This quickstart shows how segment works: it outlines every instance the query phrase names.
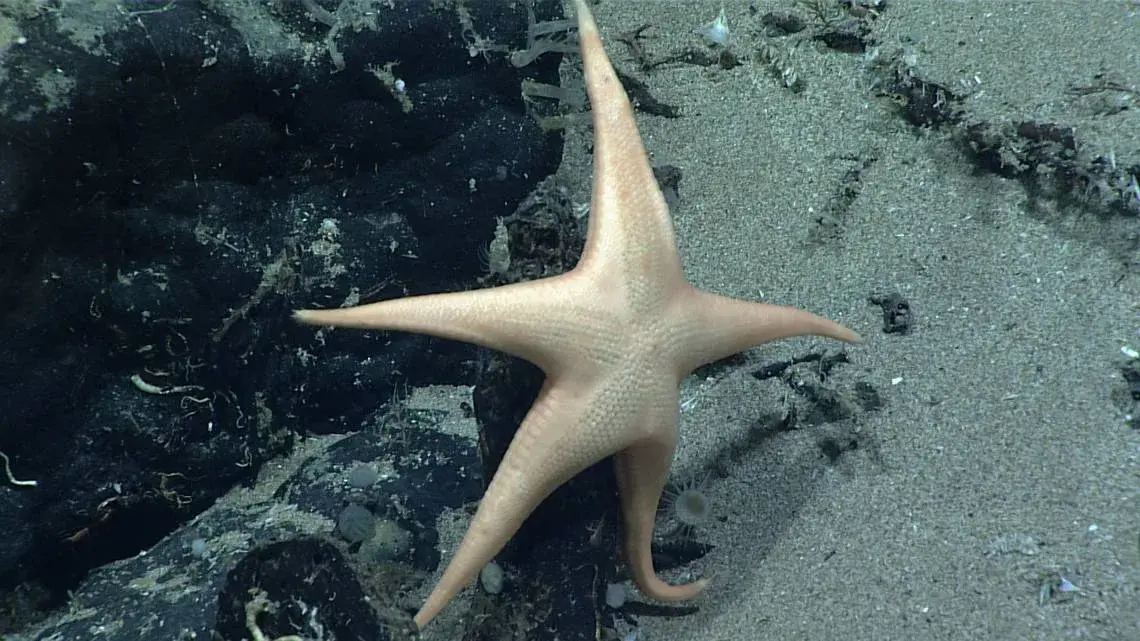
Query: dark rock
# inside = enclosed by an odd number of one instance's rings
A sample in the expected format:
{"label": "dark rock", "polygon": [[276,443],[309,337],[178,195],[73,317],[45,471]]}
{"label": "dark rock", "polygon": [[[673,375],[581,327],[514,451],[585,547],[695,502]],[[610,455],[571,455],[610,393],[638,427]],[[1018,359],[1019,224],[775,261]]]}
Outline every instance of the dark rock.
{"label": "dark rock", "polygon": [[[121,568],[91,571],[117,559],[130,559],[132,578],[159,558],[157,546],[237,484],[252,482],[264,462],[290,452],[298,434],[357,431],[401,382],[471,382],[473,348],[413,335],[318,331],[293,325],[290,310],[473,287],[481,271],[478,249],[490,238],[496,217],[505,216],[558,164],[561,140],[533,122],[519,95],[523,77],[556,84],[558,56],[545,56],[519,70],[508,62],[509,49],[525,48],[528,15],[522,5],[472,3],[469,11],[422,1],[365,15],[352,3],[319,3],[335,18],[331,27],[302,3],[184,2],[3,4],[0,19],[21,38],[0,53],[0,342],[0,450],[9,456],[15,478],[37,480],[38,486],[5,488],[0,514],[0,593],[27,595],[37,608],[64,606],[70,592],[83,595],[72,607],[95,610],[63,636],[84,639],[93,620],[131,619],[122,639],[172,638],[184,626],[208,637],[222,574],[195,576],[185,619],[148,589],[113,592]],[[13,600],[0,605],[0,634],[8,633],[35,615]],[[428,568],[427,533],[408,524],[418,538],[412,555]],[[162,603],[165,629],[151,628],[140,617]],[[560,3],[544,0],[534,8],[540,20],[553,17]],[[285,549],[269,556],[314,559],[326,553]],[[411,502],[435,500],[409,493]]]}

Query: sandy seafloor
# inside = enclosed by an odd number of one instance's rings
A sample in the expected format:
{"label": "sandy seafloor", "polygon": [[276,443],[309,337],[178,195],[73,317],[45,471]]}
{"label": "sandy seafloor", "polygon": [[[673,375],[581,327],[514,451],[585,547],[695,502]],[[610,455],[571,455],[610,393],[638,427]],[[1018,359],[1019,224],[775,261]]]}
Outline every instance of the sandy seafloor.
{"label": "sandy seafloor", "polygon": [[[819,453],[816,428],[780,434],[740,453],[724,478],[710,478],[705,487],[717,516],[697,535],[716,547],[696,566],[669,579],[711,574],[716,580],[691,616],[638,619],[640,640],[1061,639],[1140,640],[1140,430],[1130,429],[1112,395],[1122,390],[1122,346],[1140,347],[1140,273],[1119,250],[1122,233],[1140,231],[1140,220],[1104,220],[1073,206],[1029,213],[1023,184],[979,171],[949,134],[918,130],[904,122],[891,102],[875,96],[862,57],[801,45],[795,66],[808,87],[799,96],[783,89],[764,69],[748,64],[730,71],[677,64],[641,74],[613,35],[649,21],[646,47],[659,53],[698,40],[691,31],[714,18],[721,4],[691,0],[608,0],[594,8],[616,66],[646,81],[656,98],[682,108],[681,118],[638,117],[652,161],[682,168],[681,204],[673,213],[685,271],[696,285],[721,293],[803,307],[845,323],[866,338],[829,382],[840,389],[864,380],[880,392],[885,408],[855,417],[861,447],[832,466]],[[969,92],[967,118],[992,122],[1034,120],[1075,127],[1084,154],[1113,154],[1121,165],[1140,163],[1140,104],[1111,116],[1099,115],[1066,90],[1102,72],[1140,88],[1140,2],[894,0],[873,25],[884,50],[907,44],[921,78]],[[758,416],[777,407],[789,393],[779,380],[757,381],[742,367],[714,380],[687,383],[676,475],[700,476],[714,450],[734,447]],[[812,222],[833,196],[844,173],[869,154],[876,157],[834,240],[811,243]],[[906,336],[883,333],[881,312],[866,297],[886,290],[908,298],[918,322]],[[583,201],[589,197],[588,130],[570,131],[562,174]],[[747,356],[753,366],[839,346],[814,338],[762,346]],[[750,21],[748,0],[723,2],[730,29]],[[1042,599],[1041,586],[1063,575],[1076,590]],[[756,0],[760,13],[790,6],[783,0]]]}

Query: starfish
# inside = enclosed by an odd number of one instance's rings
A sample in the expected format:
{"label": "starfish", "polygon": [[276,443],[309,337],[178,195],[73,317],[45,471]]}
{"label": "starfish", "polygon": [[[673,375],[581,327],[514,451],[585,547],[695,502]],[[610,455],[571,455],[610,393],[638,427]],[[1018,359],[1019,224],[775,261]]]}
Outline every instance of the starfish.
{"label": "starfish", "polygon": [[600,460],[613,455],[625,529],[626,560],[634,582],[645,596],[667,603],[694,598],[708,586],[708,579],[673,586],[656,576],[651,555],[652,528],[677,443],[679,384],[697,367],[769,341],[810,334],[856,343],[860,338],[849,329],[806,311],[724,297],[695,288],[684,278],[667,204],[656,182],[627,97],[606,54],[594,18],[583,0],[575,0],[581,53],[595,136],[592,201],[584,253],[575,268],[559,276],[479,290],[408,297],[341,309],[296,311],[295,319],[308,324],[421,333],[477,344],[526,359],[542,369],[546,380],[497,469],[462,540],[438,582],[413,620],[420,631],[499,553],[529,515],[552,491]]}

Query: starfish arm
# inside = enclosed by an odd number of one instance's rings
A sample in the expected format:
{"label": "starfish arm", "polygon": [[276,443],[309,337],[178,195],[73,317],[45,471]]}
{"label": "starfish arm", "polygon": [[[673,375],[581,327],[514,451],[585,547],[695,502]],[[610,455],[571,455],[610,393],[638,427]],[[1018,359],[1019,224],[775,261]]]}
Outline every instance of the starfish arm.
{"label": "starfish arm", "polygon": [[[591,106],[594,129],[594,146],[593,191],[586,241],[581,264],[603,263],[597,269],[610,273],[625,273],[629,270],[683,278],[672,222],[664,197],[656,181],[636,123],[632,106],[605,50],[595,21],[586,3],[580,0],[576,3],[579,25],[579,38],[585,82]],[[613,261],[625,264],[613,266]]]}
{"label": "starfish arm", "polygon": [[670,424],[654,431],[653,435],[629,446],[614,457],[625,527],[625,544],[628,567],[639,590],[646,596],[662,602],[678,602],[696,597],[710,584],[706,578],[682,585],[667,584],[658,577],[653,566],[651,546],[655,518],[676,445],[677,419],[674,408]]}
{"label": "starfish arm", "polygon": [[567,347],[549,336],[557,319],[569,318],[566,307],[579,297],[575,288],[569,285],[569,278],[555,277],[489,289],[409,297],[338,309],[294,311],[294,318],[301,323],[361,329],[413,332],[481,345],[526,359],[548,372]]}
{"label": "starfish arm", "polygon": [[570,386],[556,384],[555,379],[547,378],[537,399],[519,428],[483,497],[468,529],[438,583],[413,619],[421,631],[502,549],[536,507],[557,488],[583,470],[610,455],[616,447],[605,438],[584,440],[578,437],[580,426],[596,419],[600,408],[596,398],[583,400],[582,393]]}
{"label": "starfish arm", "polygon": [[803,310],[748,301],[717,295],[691,287],[685,294],[684,312],[688,317],[683,322],[691,336],[681,348],[683,352],[684,371],[688,372],[700,366],[767,342],[804,335],[816,335],[852,343],[862,341],[856,333],[837,323]]}

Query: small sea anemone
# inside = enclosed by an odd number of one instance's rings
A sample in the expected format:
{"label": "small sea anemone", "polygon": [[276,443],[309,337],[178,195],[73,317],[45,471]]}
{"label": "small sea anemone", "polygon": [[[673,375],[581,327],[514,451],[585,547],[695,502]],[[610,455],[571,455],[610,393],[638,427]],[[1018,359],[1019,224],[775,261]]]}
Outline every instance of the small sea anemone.
{"label": "small sea anemone", "polygon": [[694,30],[694,33],[701,36],[707,44],[723,47],[727,47],[730,43],[730,39],[731,35],[728,27],[723,4],[718,15],[714,20],[699,29]]}
{"label": "small sea anemone", "polygon": [[663,506],[665,515],[674,525],[668,533],[671,536],[677,536],[683,538],[693,538],[696,529],[708,523],[712,512],[712,503],[704,489],[705,479],[690,478],[680,482],[668,484],[663,494],[664,500]]}

